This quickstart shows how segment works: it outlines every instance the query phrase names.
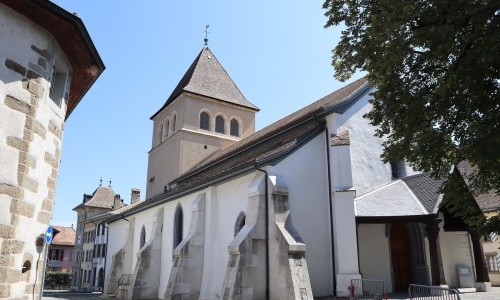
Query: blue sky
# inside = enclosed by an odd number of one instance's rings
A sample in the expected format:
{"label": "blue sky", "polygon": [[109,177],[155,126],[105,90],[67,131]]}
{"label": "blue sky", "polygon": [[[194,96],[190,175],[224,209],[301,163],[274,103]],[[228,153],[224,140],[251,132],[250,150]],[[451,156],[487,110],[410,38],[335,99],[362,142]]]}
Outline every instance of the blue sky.
{"label": "blue sky", "polygon": [[[151,147],[152,123],[148,118],[161,107],[203,46],[205,25],[209,24],[209,47],[248,100],[261,109],[256,118],[257,130],[313,102],[346,84],[334,79],[330,52],[339,40],[340,28],[322,28],[326,22],[321,0],[298,1],[261,1],[148,1],[112,0],[100,1],[52,0],[70,12],[76,12],[84,22],[91,37],[107,68],[73,112],[65,124],[61,163],[59,171],[52,225],[76,225],[76,214],[72,209],[82,201],[84,193],[92,193],[98,186],[100,177],[107,186],[112,179],[112,188],[129,204],[131,187],[139,187],[145,196],[148,151]],[[351,81],[361,77],[357,74]]]}

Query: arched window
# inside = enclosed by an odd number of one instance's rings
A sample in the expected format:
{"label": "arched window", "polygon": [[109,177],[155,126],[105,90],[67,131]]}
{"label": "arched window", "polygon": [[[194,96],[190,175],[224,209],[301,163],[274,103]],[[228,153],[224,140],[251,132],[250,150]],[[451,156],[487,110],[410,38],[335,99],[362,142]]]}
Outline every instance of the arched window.
{"label": "arched window", "polygon": [[240,136],[239,131],[239,124],[238,120],[234,119],[233,118],[230,122],[230,135],[238,137]]}
{"label": "arched window", "polygon": [[171,124],[172,128],[171,132],[172,134],[175,133],[176,127],[176,114],[174,113],[172,117],[172,121]]}
{"label": "arched window", "polygon": [[162,142],[163,136],[163,125],[161,122],[158,129],[158,137],[157,135],[158,144]]}
{"label": "arched window", "polygon": [[209,130],[210,128],[209,124],[210,118],[208,113],[206,112],[201,112],[200,115],[200,121],[199,128],[202,129]]}
{"label": "arched window", "polygon": [[225,133],[225,121],[223,117],[224,116],[218,115],[215,120],[215,131],[219,133]]}
{"label": "arched window", "polygon": [[240,213],[237,218],[235,223],[234,230],[234,236],[236,236],[241,229],[242,229],[245,224],[246,218],[246,216],[244,212],[240,212]]}
{"label": "arched window", "polygon": [[178,205],[176,209],[174,220],[174,238],[173,245],[174,249],[181,243],[183,236],[183,213],[181,205]]}
{"label": "arched window", "polygon": [[140,247],[138,248],[142,248],[145,244],[146,240],[146,234],[144,225],[143,225],[141,230],[140,237]]}

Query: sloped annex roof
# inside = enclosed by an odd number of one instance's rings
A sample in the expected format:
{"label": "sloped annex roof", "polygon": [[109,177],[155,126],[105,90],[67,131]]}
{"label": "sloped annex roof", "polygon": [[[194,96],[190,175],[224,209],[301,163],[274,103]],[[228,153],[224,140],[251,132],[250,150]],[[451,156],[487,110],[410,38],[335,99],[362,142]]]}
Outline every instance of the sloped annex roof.
{"label": "sloped annex roof", "polygon": [[[232,176],[249,172],[257,166],[276,163],[297,149],[324,130],[324,115],[334,112],[342,113],[371,89],[366,78],[362,78],[330,94],[294,113],[227,147],[219,150],[201,162],[197,166],[171,182],[169,190],[155,197],[148,199],[139,205],[127,211],[125,216],[174,199],[183,195],[203,188],[210,184],[223,181]],[[119,219],[119,217],[113,217],[109,222]]]}
{"label": "sloped annex roof", "polygon": [[355,198],[355,213],[356,217],[389,217],[418,216],[434,214],[438,211],[442,196],[439,191],[442,184],[442,180],[436,180],[431,178],[429,174],[423,173],[399,179],[365,194],[359,196]]}
{"label": "sloped annex roof", "polygon": [[122,207],[114,210],[110,210],[105,212],[101,214],[96,215],[83,221],[83,223],[92,223],[105,222],[108,220],[107,219],[111,218],[116,215],[122,214],[144,202],[144,200],[140,200],[136,202]]}
{"label": "sloped annex roof", "polygon": [[214,55],[208,47],[204,47],[200,52],[164,104],[150,119],[152,119],[169,104],[183,92],[188,92],[209,97],[257,111],[260,109],[248,101],[246,99]]}
{"label": "sloped annex roof", "polygon": [[75,229],[71,227],[61,226],[53,226],[58,232],[54,237],[51,244],[58,245],[63,245],[74,246],[75,242],[76,234]]}
{"label": "sloped annex roof", "polygon": [[99,186],[93,193],[91,199],[87,200],[88,195],[84,195],[84,202],[75,207],[73,210],[83,207],[88,207],[109,208],[113,208],[115,196],[120,196],[115,193],[111,187]]}
{"label": "sloped annex roof", "polygon": [[[476,201],[482,211],[485,212],[500,211],[500,196],[493,191],[488,191],[488,192],[477,194],[477,195],[473,193]],[[461,161],[457,166],[457,168],[465,182],[469,185],[469,176],[476,172],[476,168],[470,165],[470,163],[466,161]]]}

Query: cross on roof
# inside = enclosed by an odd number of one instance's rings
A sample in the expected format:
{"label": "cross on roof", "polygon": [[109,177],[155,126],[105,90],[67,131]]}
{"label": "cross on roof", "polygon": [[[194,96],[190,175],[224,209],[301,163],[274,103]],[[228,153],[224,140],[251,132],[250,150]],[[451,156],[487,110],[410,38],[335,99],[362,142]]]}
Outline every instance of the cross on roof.
{"label": "cross on roof", "polygon": [[208,32],[209,25],[206,25],[205,32],[204,44],[206,48],[208,45],[208,36],[209,30]]}

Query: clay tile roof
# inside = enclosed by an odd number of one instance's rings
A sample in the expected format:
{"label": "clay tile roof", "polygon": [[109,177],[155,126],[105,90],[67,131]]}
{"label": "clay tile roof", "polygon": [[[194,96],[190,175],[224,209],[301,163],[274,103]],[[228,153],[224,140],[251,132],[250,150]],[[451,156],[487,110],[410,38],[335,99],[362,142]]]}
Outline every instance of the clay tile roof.
{"label": "clay tile roof", "polygon": [[76,234],[75,230],[71,227],[57,226],[52,226],[58,231],[59,231],[55,236],[52,242],[52,244],[57,245],[68,245],[70,246],[75,244],[75,240]]}
{"label": "clay tile roof", "polygon": [[189,68],[165,103],[151,118],[153,118],[170,103],[183,92],[190,92],[196,94],[205,96],[241,106],[257,111],[260,109],[248,101],[246,99],[214,55],[208,47],[204,47]]}
{"label": "clay tile roof", "polygon": [[79,208],[85,206],[92,207],[109,208],[113,208],[115,195],[116,196],[117,196],[111,187],[99,186],[94,192],[89,200],[81,204],[74,208],[74,209]]}

